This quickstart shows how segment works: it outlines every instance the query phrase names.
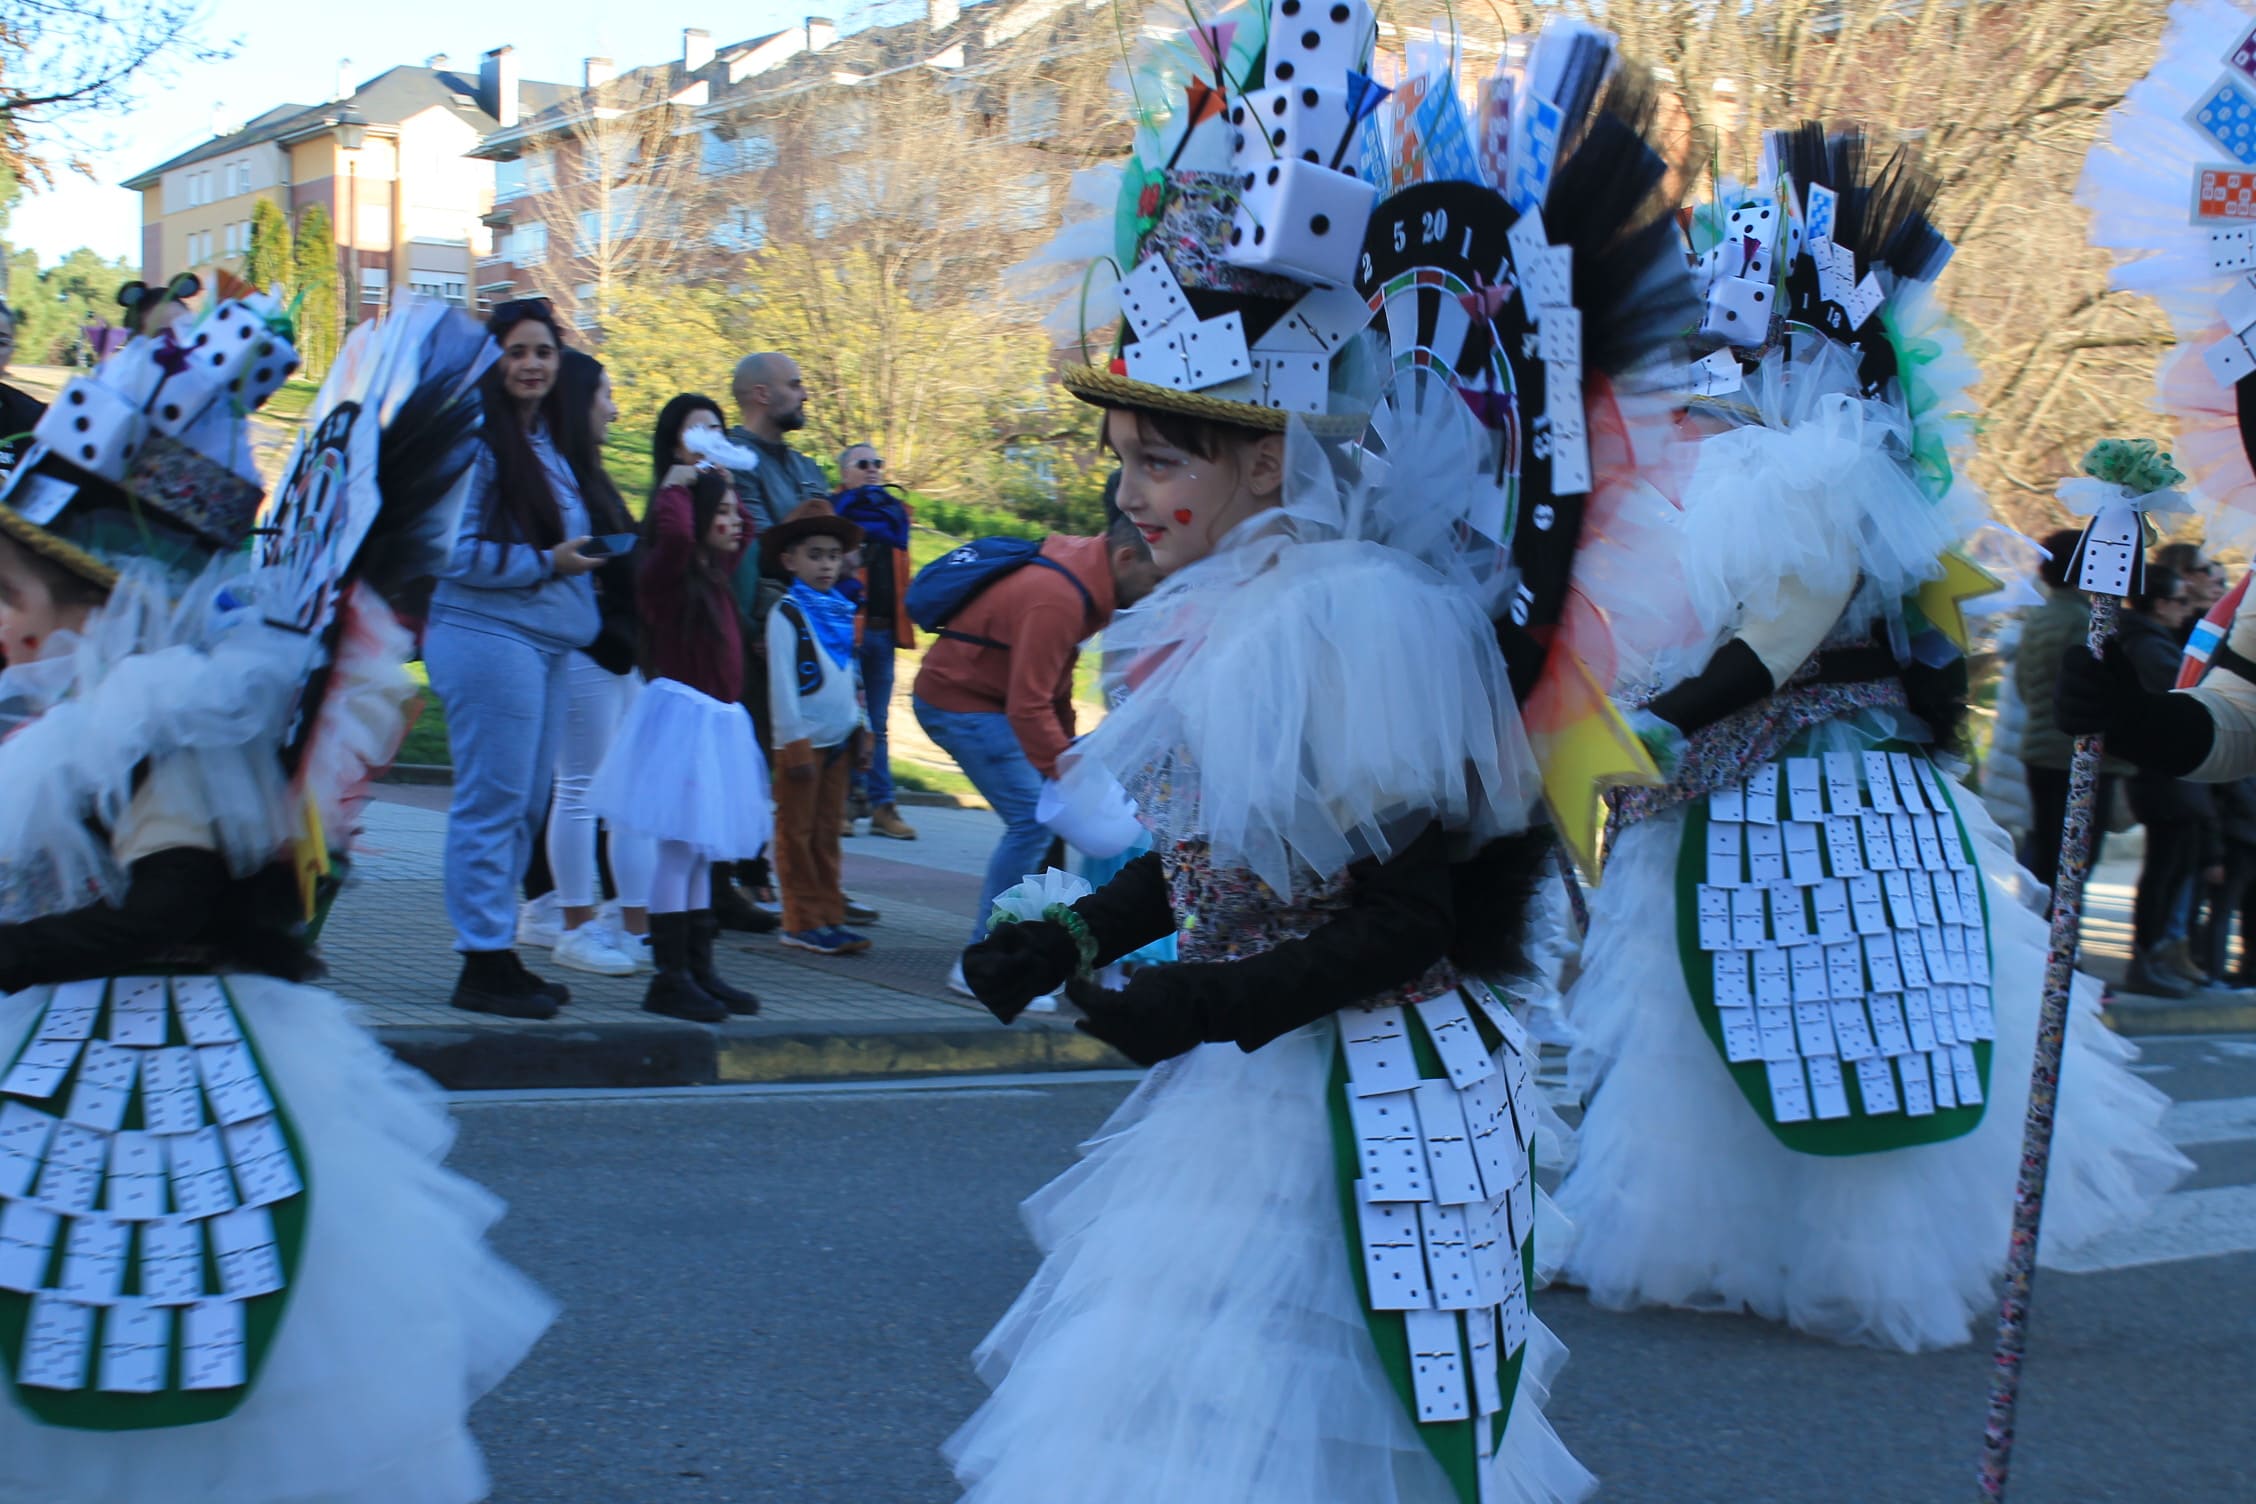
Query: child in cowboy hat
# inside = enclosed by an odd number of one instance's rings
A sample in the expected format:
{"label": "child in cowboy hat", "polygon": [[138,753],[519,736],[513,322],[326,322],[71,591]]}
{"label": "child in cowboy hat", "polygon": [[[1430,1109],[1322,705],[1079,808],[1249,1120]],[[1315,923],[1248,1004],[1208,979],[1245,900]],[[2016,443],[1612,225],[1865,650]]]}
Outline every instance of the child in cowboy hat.
{"label": "child in cowboy hat", "polygon": [[818,497],[803,502],[759,540],[765,564],[788,572],[794,583],[773,611],[792,630],[766,632],[775,774],[775,830],[772,849],[783,905],[782,943],[829,956],[867,951],[869,940],[844,928],[846,900],[840,885],[840,837],[852,767],[871,755],[854,642],[854,605],[835,588],[844,572],[846,554],[861,542],[862,530]]}

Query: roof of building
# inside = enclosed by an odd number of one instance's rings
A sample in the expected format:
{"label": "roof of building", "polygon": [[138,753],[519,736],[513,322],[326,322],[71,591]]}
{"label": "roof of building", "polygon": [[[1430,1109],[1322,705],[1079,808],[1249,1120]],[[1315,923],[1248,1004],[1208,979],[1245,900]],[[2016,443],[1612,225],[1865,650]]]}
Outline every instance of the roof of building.
{"label": "roof of building", "polygon": [[[169,171],[292,135],[323,124],[342,104],[350,102],[370,125],[395,125],[433,108],[447,109],[485,135],[497,129],[500,123],[478,104],[480,84],[476,71],[403,65],[392,68],[361,84],[348,98],[317,105],[281,105],[262,113],[237,131],[211,138],[123,182],[129,190],[152,186]],[[527,80],[518,84],[520,116],[544,112],[578,91],[569,85]]]}

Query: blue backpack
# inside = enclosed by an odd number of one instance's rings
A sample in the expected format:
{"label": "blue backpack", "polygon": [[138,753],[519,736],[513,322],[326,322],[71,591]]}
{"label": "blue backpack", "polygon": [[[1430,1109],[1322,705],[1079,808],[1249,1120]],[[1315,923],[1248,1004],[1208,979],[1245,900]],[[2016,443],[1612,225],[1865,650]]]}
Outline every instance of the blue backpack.
{"label": "blue backpack", "polygon": [[1007,650],[1007,644],[986,637],[949,630],[946,625],[992,584],[1029,563],[1053,570],[1070,582],[1081,596],[1087,613],[1094,614],[1095,606],[1087,588],[1068,568],[1040,554],[1040,541],[1006,537],[987,537],[971,540],[921,568],[911,582],[904,602],[913,625],[934,635],[986,647]]}

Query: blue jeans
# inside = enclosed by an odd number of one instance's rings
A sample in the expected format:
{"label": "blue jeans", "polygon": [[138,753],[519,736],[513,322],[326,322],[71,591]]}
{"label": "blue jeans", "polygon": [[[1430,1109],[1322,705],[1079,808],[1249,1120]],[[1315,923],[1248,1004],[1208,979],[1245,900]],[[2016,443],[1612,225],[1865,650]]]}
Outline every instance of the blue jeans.
{"label": "blue jeans", "polygon": [[443,618],[427,628],[424,651],[432,689],[445,707],[454,778],[445,842],[444,898],[459,951],[505,950],[516,942],[517,895],[549,797],[558,737],[564,717],[567,650],[544,647],[522,637],[482,631]]}
{"label": "blue jeans", "polygon": [[1005,830],[987,865],[971,939],[975,943],[985,937],[995,898],[1031,874],[1050,846],[1052,832],[1035,817],[1043,779],[1021,749],[1006,716],[998,712],[954,712],[941,710],[919,699],[913,702],[918,722],[933,742],[945,750],[1005,823]]}
{"label": "blue jeans", "polygon": [[895,679],[895,638],[890,630],[865,625],[862,640],[857,650],[862,676],[873,743],[871,766],[866,773],[857,768],[851,774],[851,792],[864,797],[871,808],[894,804],[896,795],[889,764],[888,715]]}

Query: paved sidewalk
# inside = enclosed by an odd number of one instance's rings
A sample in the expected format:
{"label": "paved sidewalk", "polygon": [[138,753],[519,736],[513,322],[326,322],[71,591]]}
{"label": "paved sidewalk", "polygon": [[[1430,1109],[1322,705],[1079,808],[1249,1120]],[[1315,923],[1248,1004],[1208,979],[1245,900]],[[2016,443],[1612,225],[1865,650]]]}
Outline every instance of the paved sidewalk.
{"label": "paved sidewalk", "polygon": [[553,1021],[514,1021],[463,1013],[447,1005],[458,966],[444,912],[442,882],[445,788],[384,785],[368,807],[354,867],[321,939],[332,987],[356,1001],[389,1047],[451,1088],[675,1084],[1121,1065],[1119,1058],[1055,1018],[1029,1017],[1004,1030],[977,1004],[946,991],[945,978],[966,937],[983,867],[1000,824],[988,811],[928,808],[906,811],[921,839],[908,843],[861,835],[844,843],[847,890],[884,917],[868,930],[875,947],[861,957],[827,958],[785,948],[771,936],[724,935],[715,957],[725,977],[762,998],[762,1014],[713,1028],[653,1016],[639,1007],[648,976],[609,978],[565,970],[539,949],[524,950],[528,965],[571,988],[574,1001]]}

